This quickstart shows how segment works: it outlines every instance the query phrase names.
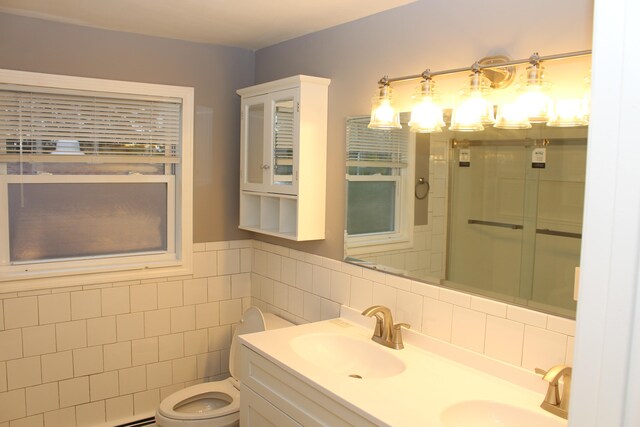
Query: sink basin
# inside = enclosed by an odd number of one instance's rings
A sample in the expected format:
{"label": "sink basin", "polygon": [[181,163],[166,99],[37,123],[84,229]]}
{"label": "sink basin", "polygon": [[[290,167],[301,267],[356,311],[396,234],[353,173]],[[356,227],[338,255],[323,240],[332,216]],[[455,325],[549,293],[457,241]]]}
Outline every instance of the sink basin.
{"label": "sink basin", "polygon": [[523,427],[565,427],[567,423],[565,420],[550,414],[549,416],[543,415],[523,408],[491,401],[474,400],[472,401],[464,401],[448,407],[441,414],[442,423],[446,427]]}
{"label": "sink basin", "polygon": [[293,351],[300,357],[315,366],[337,374],[357,379],[372,379],[390,377],[405,371],[405,363],[392,353],[394,350],[388,349],[372,341],[367,341],[350,336],[330,333],[312,333],[296,337],[289,342]]}

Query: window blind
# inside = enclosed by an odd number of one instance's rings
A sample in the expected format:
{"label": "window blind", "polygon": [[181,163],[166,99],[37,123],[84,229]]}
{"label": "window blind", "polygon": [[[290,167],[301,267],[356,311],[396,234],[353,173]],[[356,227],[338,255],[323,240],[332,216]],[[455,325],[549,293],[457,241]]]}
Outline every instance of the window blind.
{"label": "window blind", "polygon": [[408,149],[409,131],[406,127],[402,129],[385,130],[373,129],[368,129],[369,117],[350,118],[347,122],[347,166],[365,165],[391,167],[406,167],[408,163]]}
{"label": "window blind", "polygon": [[[100,162],[125,163],[175,163],[179,162],[181,133],[181,101],[170,99],[137,99],[133,97],[100,96],[94,93],[56,93],[50,90],[18,90],[14,88],[0,88],[0,161],[67,162],[90,161],[89,156]],[[82,154],[85,156],[64,156],[51,154]]]}
{"label": "window blind", "polygon": [[293,158],[293,136],[294,116],[293,109],[288,107],[277,107],[275,115],[274,142],[274,154],[277,165],[291,165]]}

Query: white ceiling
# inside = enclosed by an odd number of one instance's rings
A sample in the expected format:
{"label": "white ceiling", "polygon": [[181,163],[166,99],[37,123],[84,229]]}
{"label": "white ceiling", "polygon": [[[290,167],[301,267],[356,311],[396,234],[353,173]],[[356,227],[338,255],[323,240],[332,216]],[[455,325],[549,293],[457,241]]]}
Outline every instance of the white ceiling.
{"label": "white ceiling", "polygon": [[417,0],[175,0],[0,0],[0,12],[39,18],[54,21],[92,27],[244,48],[254,50],[337,25],[410,3]]}

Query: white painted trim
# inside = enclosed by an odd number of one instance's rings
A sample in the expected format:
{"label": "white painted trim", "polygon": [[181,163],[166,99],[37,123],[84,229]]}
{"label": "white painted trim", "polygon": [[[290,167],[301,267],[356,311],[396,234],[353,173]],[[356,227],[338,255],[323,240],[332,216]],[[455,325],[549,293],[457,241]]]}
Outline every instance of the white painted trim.
{"label": "white painted trim", "polygon": [[640,366],[640,312],[638,271],[640,256],[640,148],[637,139],[637,118],[640,113],[640,89],[637,76],[640,65],[640,25],[640,3],[636,0],[595,0],[595,12],[592,81],[592,111],[590,124],[580,282],[581,286],[578,304],[574,375],[569,422],[570,427],[630,427],[640,425],[640,414],[637,404],[640,388],[638,373]]}

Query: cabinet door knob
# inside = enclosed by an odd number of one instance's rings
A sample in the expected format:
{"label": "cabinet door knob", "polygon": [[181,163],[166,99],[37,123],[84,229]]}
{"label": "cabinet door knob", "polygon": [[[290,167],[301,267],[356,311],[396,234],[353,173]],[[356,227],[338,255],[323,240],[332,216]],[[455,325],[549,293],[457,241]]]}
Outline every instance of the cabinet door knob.
{"label": "cabinet door knob", "polygon": [[266,170],[270,169],[270,165],[266,165],[266,164],[262,166],[262,169]]}

